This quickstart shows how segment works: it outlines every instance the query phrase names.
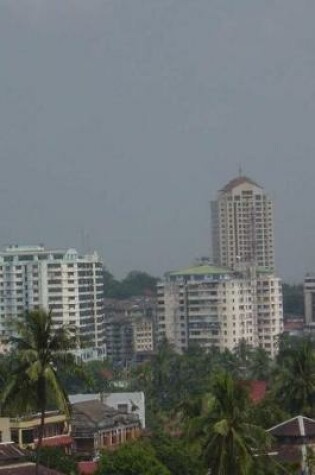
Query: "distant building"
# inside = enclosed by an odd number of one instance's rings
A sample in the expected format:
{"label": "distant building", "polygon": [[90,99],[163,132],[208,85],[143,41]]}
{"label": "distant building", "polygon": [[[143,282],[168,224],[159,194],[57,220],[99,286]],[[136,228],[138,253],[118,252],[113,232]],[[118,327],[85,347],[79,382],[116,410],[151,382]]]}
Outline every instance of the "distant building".
{"label": "distant building", "polygon": [[72,404],[71,420],[71,434],[74,440],[74,452],[83,456],[93,457],[98,456],[100,451],[104,449],[113,449],[118,447],[123,443],[137,439],[141,433],[141,428],[139,419],[137,415],[128,413],[124,411],[120,411],[108,406],[97,400],[89,400]]}
{"label": "distant building", "polygon": [[305,317],[305,323],[307,326],[315,328],[315,274],[307,274],[304,280],[304,295]]}
{"label": "distant building", "polygon": [[19,316],[26,310],[41,308],[52,311],[55,325],[73,325],[78,331],[78,335],[84,347],[97,348],[99,354],[104,353],[104,318],[102,262],[96,253],[80,256],[75,249],[63,250],[56,250],[46,249],[42,246],[12,246],[0,253],[0,341],[5,341],[10,334],[8,323]]}
{"label": "distant building", "polygon": [[167,339],[179,353],[183,351],[191,344],[195,343],[206,349],[214,348],[232,350],[243,340],[254,347],[261,346],[272,356],[276,355],[278,338],[283,329],[282,288],[280,280],[270,271],[264,268],[249,268],[241,272],[215,266],[205,265],[200,265],[174,272],[167,273],[163,281],[159,282],[157,287],[158,299],[157,328],[159,342]]}
{"label": "distant building", "polygon": [[211,203],[212,245],[214,264],[234,269],[239,264],[248,263],[273,270],[275,265],[274,258],[273,215],[272,201],[265,193],[263,188],[247,177],[239,176],[231,181],[219,191],[217,199]]}
{"label": "distant building", "polygon": [[71,404],[89,401],[93,400],[97,400],[121,412],[135,414],[139,417],[140,424],[142,429],[145,429],[146,425],[145,420],[145,396],[143,392],[115,392],[113,393],[100,393],[80,394],[70,395],[69,397]]}
{"label": "distant building", "polygon": [[156,300],[150,297],[136,297],[126,300],[105,299],[105,318],[106,338],[107,356],[114,364],[124,366],[138,361],[142,361],[151,356],[154,349],[155,343]]}

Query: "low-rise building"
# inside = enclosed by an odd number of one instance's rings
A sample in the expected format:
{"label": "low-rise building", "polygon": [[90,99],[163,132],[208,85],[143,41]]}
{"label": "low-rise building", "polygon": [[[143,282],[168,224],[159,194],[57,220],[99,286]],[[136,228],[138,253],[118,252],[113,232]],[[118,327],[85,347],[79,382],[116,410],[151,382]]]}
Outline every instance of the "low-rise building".
{"label": "low-rise building", "polygon": [[300,415],[285,421],[269,429],[268,431],[273,438],[274,442],[270,456],[275,458],[278,462],[291,464],[297,467],[297,471],[289,473],[304,474],[309,474],[313,473],[315,463],[311,456],[315,448],[315,420]]}
{"label": "low-rise building", "polygon": [[74,451],[83,456],[93,457],[98,456],[100,450],[107,449],[114,449],[125,442],[137,439],[140,435],[141,431],[141,427],[139,419],[137,415],[119,411],[104,404],[101,401],[95,400],[86,401],[72,404],[71,427],[72,427],[71,434],[74,440]]}
{"label": "low-rise building", "polygon": [[[40,414],[34,414],[22,417],[12,418],[4,417],[0,418],[0,431],[5,441],[9,440],[15,442],[19,447],[24,448],[28,447],[35,448],[38,442],[39,428],[41,422],[41,418]],[[53,411],[45,413],[45,418],[44,433],[42,442],[43,446],[58,447],[64,447],[66,452],[70,452],[72,441],[70,434],[70,427],[68,422],[66,416],[58,411]]]}
{"label": "low-rise building", "polygon": [[145,397],[144,392],[114,392],[112,393],[100,393],[78,394],[70,395],[69,398],[71,404],[74,404],[82,402],[97,400],[117,410],[117,411],[132,414],[136,414],[139,418],[140,423],[143,430],[146,426],[145,417]]}

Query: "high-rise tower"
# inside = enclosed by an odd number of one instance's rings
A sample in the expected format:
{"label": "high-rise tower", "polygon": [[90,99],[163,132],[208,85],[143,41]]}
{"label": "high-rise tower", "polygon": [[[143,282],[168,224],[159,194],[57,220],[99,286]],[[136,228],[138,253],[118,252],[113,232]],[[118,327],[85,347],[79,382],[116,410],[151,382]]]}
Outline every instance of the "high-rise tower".
{"label": "high-rise tower", "polygon": [[103,285],[102,263],[96,252],[90,255],[80,256],[75,249],[63,250],[56,250],[46,249],[42,246],[12,246],[0,252],[0,344],[6,341],[11,332],[9,322],[21,316],[24,311],[39,308],[52,311],[54,325],[69,325],[76,328],[81,343],[85,353],[90,349],[95,349],[95,353],[101,355],[105,352]]}
{"label": "high-rise tower", "polygon": [[211,203],[212,246],[214,263],[233,269],[239,264],[246,264],[270,269],[274,269],[273,209],[271,200],[265,193],[263,188],[247,177],[240,176],[230,181],[219,193],[217,199]]}

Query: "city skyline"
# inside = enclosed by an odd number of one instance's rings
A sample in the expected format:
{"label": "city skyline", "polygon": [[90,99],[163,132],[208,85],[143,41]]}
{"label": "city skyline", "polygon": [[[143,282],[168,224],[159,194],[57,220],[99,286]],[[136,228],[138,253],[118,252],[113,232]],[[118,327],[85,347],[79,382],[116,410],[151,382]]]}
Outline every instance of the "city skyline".
{"label": "city skyline", "polygon": [[241,164],[244,173],[267,189],[275,206],[275,252],[277,273],[285,280],[302,282],[305,273],[315,270],[315,201],[313,197],[315,139],[312,125],[315,119],[313,54],[315,42],[313,23],[315,4],[306,1],[281,0],[277,2],[217,1],[200,0],[196,2],[162,0],[155,2],[109,0],[105,2],[31,0],[27,2],[3,0],[0,6],[0,52],[2,59],[0,98],[1,177],[0,186],[1,247],[11,243],[45,243],[48,247],[98,249],[108,269],[119,278],[131,270],[138,269],[160,276],[166,271],[190,265],[196,257],[210,254],[209,201],[213,199],[219,186],[235,176]]}

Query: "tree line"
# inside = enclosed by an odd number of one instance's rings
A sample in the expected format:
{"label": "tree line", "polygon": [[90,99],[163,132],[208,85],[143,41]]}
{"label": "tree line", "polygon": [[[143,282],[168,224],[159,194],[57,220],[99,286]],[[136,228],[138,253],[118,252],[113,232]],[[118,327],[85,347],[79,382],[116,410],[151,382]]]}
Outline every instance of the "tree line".
{"label": "tree line", "polygon": [[[156,296],[156,285],[159,279],[159,278],[152,276],[145,272],[136,270],[130,272],[121,280],[116,279],[113,274],[104,268],[103,272],[104,290],[104,294],[105,298],[122,299],[127,299],[136,296]],[[284,283],[283,287],[284,315],[289,315],[304,316],[304,303],[303,284],[292,284]]]}
{"label": "tree line", "polygon": [[[182,355],[177,354],[167,341],[163,342],[151,361],[123,370],[111,368],[108,362],[96,362],[77,364],[71,352],[77,343],[73,333],[66,327],[55,328],[51,314],[40,310],[26,312],[25,317],[17,322],[10,342],[12,352],[0,358],[0,383],[2,416],[21,416],[36,412],[41,412],[41,422],[35,455],[37,471],[41,460],[53,468],[67,463],[67,473],[76,473],[75,459],[55,451],[54,455],[46,449],[41,448],[44,431],[44,414],[47,409],[58,408],[70,417],[69,392],[112,391],[112,379],[124,379],[127,391],[144,391],[146,399],[146,416],[148,429],[139,441],[123,445],[114,452],[102,452],[97,475],[208,475],[228,475],[281,475],[295,473],[295,467],[278,465],[267,455],[272,445],[267,429],[291,417],[302,414],[311,418],[315,417],[315,352],[313,339],[284,336],[279,337],[279,352],[275,360],[271,360],[267,353],[261,348],[253,348],[243,341],[232,351],[219,352],[215,349],[205,351],[197,346],[192,346]],[[248,382],[252,380],[266,380],[268,389],[264,398],[258,402],[251,400]]]}

